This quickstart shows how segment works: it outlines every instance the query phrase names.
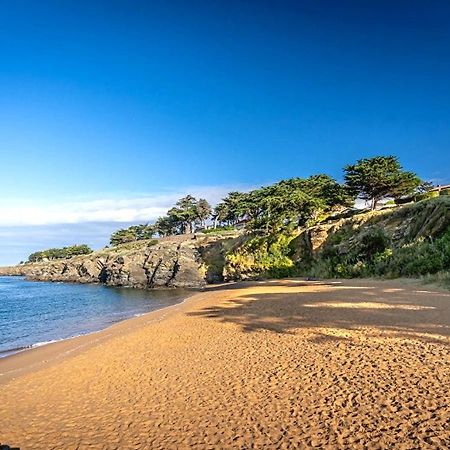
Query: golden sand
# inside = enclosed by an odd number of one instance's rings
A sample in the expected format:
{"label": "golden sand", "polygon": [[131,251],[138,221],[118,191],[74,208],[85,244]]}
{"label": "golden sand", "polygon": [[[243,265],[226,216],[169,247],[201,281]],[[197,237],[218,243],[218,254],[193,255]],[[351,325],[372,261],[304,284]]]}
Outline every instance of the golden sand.
{"label": "golden sand", "polygon": [[391,282],[356,281],[330,284],[287,280],[274,282],[250,283],[210,289],[189,298],[185,303],[116,325],[103,332],[26,352],[0,361],[0,442],[23,449],[140,449],[227,448],[434,449],[450,447],[450,293]]}

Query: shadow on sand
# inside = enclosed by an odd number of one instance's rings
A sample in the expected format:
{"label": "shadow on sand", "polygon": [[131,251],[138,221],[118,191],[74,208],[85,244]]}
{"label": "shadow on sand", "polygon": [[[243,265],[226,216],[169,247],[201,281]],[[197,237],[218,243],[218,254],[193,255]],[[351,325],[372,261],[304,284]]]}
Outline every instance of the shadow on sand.
{"label": "shadow on sand", "polygon": [[[249,286],[284,286],[286,292],[258,293],[250,295],[234,295],[233,290],[242,286],[231,286],[230,299],[225,303],[187,314],[235,324],[241,327],[242,331],[248,333],[260,330],[266,330],[278,333],[292,333],[301,328],[327,328],[347,331],[363,328],[382,330],[397,336],[429,342],[443,344],[450,333],[450,294],[413,288],[392,288],[376,286],[349,286],[339,282],[333,283],[307,282],[294,280],[256,283],[249,283]],[[330,340],[346,340],[345,333],[340,336],[321,335],[318,329],[318,336],[312,339],[313,342],[320,343]],[[306,286],[306,290],[300,293],[298,288]]]}

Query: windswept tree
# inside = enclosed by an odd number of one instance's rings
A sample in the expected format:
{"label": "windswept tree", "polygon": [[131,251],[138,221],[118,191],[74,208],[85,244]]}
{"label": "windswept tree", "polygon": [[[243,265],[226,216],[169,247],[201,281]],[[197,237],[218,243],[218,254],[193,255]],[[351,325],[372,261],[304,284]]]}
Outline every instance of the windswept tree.
{"label": "windswept tree", "polygon": [[285,228],[296,227],[310,223],[314,223],[322,215],[352,205],[354,198],[344,187],[326,175],[316,175],[305,179],[295,178],[283,180],[278,183],[245,193],[232,192],[216,206],[214,216],[218,222],[233,225],[242,220],[246,222],[248,230],[263,230],[268,233]]}
{"label": "windswept tree", "polygon": [[233,225],[245,218],[246,215],[250,213],[251,203],[249,200],[249,193],[245,193],[234,191],[228,194],[220,203],[216,205],[213,216],[218,223],[225,223],[228,225]]}
{"label": "windswept tree", "polygon": [[413,193],[422,182],[418,176],[412,172],[404,171],[398,160],[395,156],[378,156],[373,158],[358,160],[356,164],[348,165],[344,168],[345,174],[345,182],[350,192],[371,203],[371,210],[375,209],[379,201],[387,197],[398,198]]}
{"label": "windswept tree", "polygon": [[195,232],[196,225],[200,225],[204,227],[211,214],[211,205],[204,199],[197,199],[191,195],[188,195],[178,200],[175,206],[168,210],[167,215],[158,219],[155,224],[155,229],[157,233],[163,236],[166,236],[174,234],[186,234]]}
{"label": "windswept tree", "polygon": [[28,262],[37,262],[45,260],[50,260],[59,259],[70,258],[74,256],[83,255],[92,253],[93,251],[89,246],[85,244],[76,245],[60,248],[53,248],[32,253],[28,258]]}
{"label": "windswept tree", "polygon": [[188,195],[182,198],[177,202],[175,206],[168,211],[167,215],[172,218],[177,225],[181,234],[186,234],[194,232],[194,223],[197,218],[197,200],[192,195]]}
{"label": "windswept tree", "polygon": [[155,231],[159,235],[164,237],[167,236],[178,234],[179,228],[179,224],[173,216],[166,215],[157,219],[154,225]]}
{"label": "windswept tree", "polygon": [[206,199],[199,199],[196,205],[196,211],[197,219],[200,223],[200,224],[203,228],[206,226],[206,222],[211,215],[212,211],[211,205],[209,203]]}
{"label": "windswept tree", "polygon": [[155,233],[155,229],[154,226],[147,224],[142,224],[140,225],[130,226],[129,228],[117,230],[116,232],[112,233],[110,240],[110,244],[114,246],[126,243],[131,242],[148,239],[151,239]]}

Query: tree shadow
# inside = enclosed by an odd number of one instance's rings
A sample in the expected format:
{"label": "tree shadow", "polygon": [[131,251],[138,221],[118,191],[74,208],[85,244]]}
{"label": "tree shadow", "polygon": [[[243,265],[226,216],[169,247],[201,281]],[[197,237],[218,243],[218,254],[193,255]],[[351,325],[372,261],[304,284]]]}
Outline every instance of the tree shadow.
{"label": "tree shadow", "polygon": [[317,279],[303,278],[290,278],[286,279],[271,279],[251,280],[232,282],[225,282],[213,285],[208,285],[205,290],[210,291],[236,290],[248,287],[267,286],[275,287],[279,286],[284,287],[288,286],[293,287],[311,286],[315,285],[320,286],[333,286],[342,284],[342,281],[335,280],[327,281],[322,281]]}
{"label": "tree shadow", "polygon": [[[410,338],[428,342],[445,344],[450,334],[450,295],[442,292],[422,291],[411,288],[393,288],[378,286],[362,286],[299,282],[295,284],[288,280],[272,284],[264,282],[264,286],[283,286],[285,291],[264,292],[247,295],[236,295],[230,290],[230,299],[220,304],[189,313],[190,316],[204,317],[226,323],[232,323],[238,325],[244,333],[249,333],[263,330],[282,334],[297,333],[301,328],[317,329],[317,335],[312,342],[320,343],[332,340],[347,340],[349,332],[363,328],[381,331],[400,337]],[[320,329],[339,330],[333,334],[323,334]]]}

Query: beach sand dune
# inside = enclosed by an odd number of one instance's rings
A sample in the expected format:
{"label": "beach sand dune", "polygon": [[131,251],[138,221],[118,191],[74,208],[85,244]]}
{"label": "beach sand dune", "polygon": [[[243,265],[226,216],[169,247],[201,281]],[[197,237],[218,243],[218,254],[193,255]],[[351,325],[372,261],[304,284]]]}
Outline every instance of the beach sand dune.
{"label": "beach sand dune", "polygon": [[[32,355],[35,368],[13,379],[5,377],[1,390],[0,443],[25,449],[92,449],[273,448],[442,449],[450,447],[450,293],[409,284],[358,280],[335,283],[286,280],[230,285],[196,294],[184,303],[128,322],[127,326],[117,327],[80,350],[61,356],[62,348],[48,346],[45,355],[40,348]],[[4,360],[0,365],[0,374],[12,368]],[[24,355],[15,360],[17,364],[30,364]],[[69,346],[77,346],[86,339],[71,340]]]}

